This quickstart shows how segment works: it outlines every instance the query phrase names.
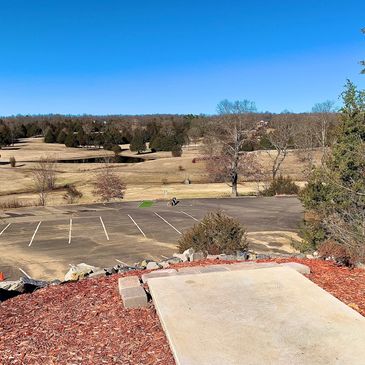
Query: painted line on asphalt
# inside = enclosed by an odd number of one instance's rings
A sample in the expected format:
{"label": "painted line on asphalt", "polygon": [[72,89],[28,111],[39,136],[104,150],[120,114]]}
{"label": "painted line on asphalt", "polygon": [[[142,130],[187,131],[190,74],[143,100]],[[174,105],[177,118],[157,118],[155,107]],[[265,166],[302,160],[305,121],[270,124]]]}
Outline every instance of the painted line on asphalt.
{"label": "painted line on asphalt", "polygon": [[168,259],[168,257],[163,255],[159,255],[163,258],[166,259]]}
{"label": "painted line on asphalt", "polygon": [[123,264],[125,266],[130,266],[128,264],[118,259],[115,259],[117,262]]}
{"label": "painted line on asphalt", "polygon": [[198,222],[200,221],[191,215],[183,211],[181,211],[179,212],[191,218],[197,222]]}
{"label": "painted line on asphalt", "polygon": [[30,279],[31,279],[31,276],[26,273],[23,269],[19,268],[18,268],[22,273]]}
{"label": "painted line on asphalt", "polygon": [[34,232],[30,242],[28,246],[30,247],[32,244],[38,230],[40,225],[41,225],[42,222],[40,221],[37,226]]}
{"label": "painted line on asphalt", "polygon": [[72,238],[72,218],[70,218],[69,234],[68,243],[69,244],[71,244]]}
{"label": "painted line on asphalt", "polygon": [[7,228],[12,224],[10,223],[0,232],[0,236],[4,233]]}
{"label": "painted line on asphalt", "polygon": [[171,224],[165,219],[157,213],[155,211],[154,214],[164,221],[167,224],[172,228],[179,234],[181,235],[182,233],[175,227]]}
{"label": "painted line on asphalt", "polygon": [[105,226],[101,216],[99,217],[103,228],[106,236],[107,240],[109,240],[109,237]]}
{"label": "painted line on asphalt", "polygon": [[136,226],[143,236],[146,238],[146,236],[144,232],[143,231],[131,216],[128,214],[127,216],[129,217]]}

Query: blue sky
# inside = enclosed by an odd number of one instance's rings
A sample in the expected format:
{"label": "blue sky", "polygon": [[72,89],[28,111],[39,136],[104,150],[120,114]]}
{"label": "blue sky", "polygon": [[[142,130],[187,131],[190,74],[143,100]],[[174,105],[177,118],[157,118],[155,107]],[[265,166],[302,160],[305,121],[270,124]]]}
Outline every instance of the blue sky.
{"label": "blue sky", "polygon": [[337,100],[347,77],[365,89],[365,75],[359,75],[361,59],[365,59],[365,38],[359,30],[365,26],[365,1],[312,0],[224,1],[174,1],[50,0],[0,0],[0,115],[52,113],[83,114],[214,113],[216,104],[223,99],[249,99],[255,101],[259,110],[277,112],[287,109],[296,112],[309,111],[314,103],[330,99]]}

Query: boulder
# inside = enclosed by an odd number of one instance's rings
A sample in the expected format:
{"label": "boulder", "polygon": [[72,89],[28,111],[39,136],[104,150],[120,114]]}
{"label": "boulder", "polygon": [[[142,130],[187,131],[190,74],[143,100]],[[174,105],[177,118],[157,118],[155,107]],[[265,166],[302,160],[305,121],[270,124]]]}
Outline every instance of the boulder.
{"label": "boulder", "polygon": [[6,290],[10,290],[10,289],[13,285],[17,285],[15,284],[21,281],[19,280],[17,281],[4,281],[0,282],[0,289]]}
{"label": "boulder", "polygon": [[146,267],[147,270],[151,270],[160,269],[163,267],[161,266],[156,262],[152,261],[148,263]]}
{"label": "boulder", "polygon": [[188,257],[185,254],[175,253],[173,255],[174,258],[177,258],[181,260],[181,262],[185,262],[188,261]]}
{"label": "boulder", "polygon": [[237,260],[248,260],[249,254],[247,251],[238,251],[237,250],[236,255]]}
{"label": "boulder", "polygon": [[172,257],[170,258],[169,258],[163,261],[164,262],[166,262],[170,264],[170,265],[180,263],[184,261],[181,258],[177,257]]}
{"label": "boulder", "polygon": [[195,252],[193,248],[190,248],[186,250],[182,253],[184,254],[188,261],[189,261],[191,255]]}
{"label": "boulder", "polygon": [[164,260],[164,261],[159,262],[159,265],[164,269],[169,268],[170,265],[169,262],[168,262]]}
{"label": "boulder", "polygon": [[204,260],[205,258],[205,257],[204,253],[200,251],[201,252],[193,252],[189,257],[189,261],[195,261]]}
{"label": "boulder", "polygon": [[99,270],[100,270],[100,268],[83,263],[81,263],[77,265],[71,265],[71,266],[70,270],[66,273],[64,280],[65,281],[76,281],[82,279],[88,275]]}
{"label": "boulder", "polygon": [[24,289],[24,292],[29,293],[41,288],[43,288],[49,285],[50,283],[47,281],[40,280],[36,280],[26,277],[22,277],[21,276],[20,281],[23,285]]}
{"label": "boulder", "polygon": [[140,262],[135,264],[136,267],[145,268],[146,268],[149,262],[153,262],[153,260],[146,259]]}
{"label": "boulder", "polygon": [[88,278],[95,278],[99,277],[104,276],[106,275],[106,271],[103,269],[101,269],[96,271],[89,274],[88,273]]}

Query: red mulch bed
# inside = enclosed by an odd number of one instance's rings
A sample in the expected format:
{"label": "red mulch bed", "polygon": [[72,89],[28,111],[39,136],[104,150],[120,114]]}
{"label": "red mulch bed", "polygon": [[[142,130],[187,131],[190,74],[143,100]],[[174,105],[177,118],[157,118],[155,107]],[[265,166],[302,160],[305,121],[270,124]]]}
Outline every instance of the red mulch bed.
{"label": "red mulch bed", "polygon": [[[146,365],[155,364],[171,365],[175,364],[163,331],[153,306],[142,309],[127,310],[122,305],[117,289],[117,279],[122,275],[115,275],[96,279],[92,279],[46,288],[29,295],[22,295],[0,304],[0,363],[4,365],[11,364],[77,364],[81,365],[120,364]],[[335,266],[333,263],[317,260],[280,259],[274,261],[296,261],[310,266],[312,272],[308,278],[365,316],[365,271],[358,269],[352,270]],[[217,262],[203,261],[195,263],[174,265],[177,267],[216,264]],[[133,272],[125,275],[134,275],[142,272]]]}

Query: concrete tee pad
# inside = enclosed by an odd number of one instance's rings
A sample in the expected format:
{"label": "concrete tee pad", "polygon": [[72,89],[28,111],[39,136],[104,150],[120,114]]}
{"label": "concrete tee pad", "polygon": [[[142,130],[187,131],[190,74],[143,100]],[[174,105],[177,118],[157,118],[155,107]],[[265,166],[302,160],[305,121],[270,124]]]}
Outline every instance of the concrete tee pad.
{"label": "concrete tee pad", "polygon": [[230,271],[166,277],[150,279],[148,284],[158,313],[178,365],[288,365],[363,365],[365,357],[365,318],[294,270],[286,267],[275,267],[255,270]]}

